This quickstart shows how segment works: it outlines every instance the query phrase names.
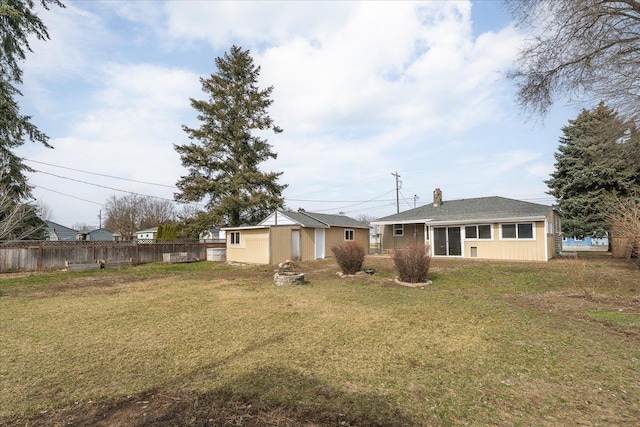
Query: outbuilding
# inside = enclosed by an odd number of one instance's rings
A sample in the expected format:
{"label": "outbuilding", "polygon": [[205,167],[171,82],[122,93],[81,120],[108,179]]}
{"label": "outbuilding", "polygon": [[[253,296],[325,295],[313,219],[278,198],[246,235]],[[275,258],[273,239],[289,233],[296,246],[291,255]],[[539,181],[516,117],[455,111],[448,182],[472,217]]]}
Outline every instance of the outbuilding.
{"label": "outbuilding", "polygon": [[276,210],[255,226],[229,227],[223,229],[226,235],[226,260],[233,262],[264,264],[275,264],[288,260],[297,260],[306,261],[333,256],[331,249],[334,245],[351,242],[361,245],[366,252],[369,246],[369,225],[344,215],[325,214],[308,212],[303,210],[295,211]]}

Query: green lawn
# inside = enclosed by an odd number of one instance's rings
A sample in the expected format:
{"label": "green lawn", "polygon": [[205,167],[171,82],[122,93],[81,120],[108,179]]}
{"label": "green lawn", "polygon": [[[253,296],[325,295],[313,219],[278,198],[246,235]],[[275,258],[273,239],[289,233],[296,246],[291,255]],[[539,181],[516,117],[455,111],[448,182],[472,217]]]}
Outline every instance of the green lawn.
{"label": "green lawn", "polygon": [[429,277],[434,283],[422,289],[400,287],[393,282],[394,270],[389,258],[369,257],[364,266],[376,269],[375,275],[341,279],[336,275],[337,265],[331,260],[300,264],[308,284],[294,287],[273,286],[273,268],[237,266],[208,262],[167,265],[157,264],[109,270],[0,276],[0,425],[145,425],[307,425],[311,426],[432,425],[636,425],[640,415],[640,273],[635,265],[605,257],[543,263],[472,262],[460,260],[434,260]]}

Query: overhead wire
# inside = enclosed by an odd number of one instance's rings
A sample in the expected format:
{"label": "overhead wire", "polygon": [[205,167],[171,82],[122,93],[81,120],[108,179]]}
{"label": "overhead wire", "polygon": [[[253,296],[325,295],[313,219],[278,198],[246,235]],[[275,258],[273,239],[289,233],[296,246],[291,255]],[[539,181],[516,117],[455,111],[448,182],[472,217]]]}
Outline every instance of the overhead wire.
{"label": "overhead wire", "polygon": [[[329,200],[317,199],[289,198],[285,197],[285,202],[333,203],[352,203],[347,205],[317,210],[317,212],[338,211],[376,201],[381,202],[391,202],[396,200],[379,199],[382,197],[396,190],[393,189],[373,198],[365,200]],[[111,175],[98,173],[60,165],[23,158],[23,160],[35,163],[88,174],[131,182],[168,188],[177,189],[175,186],[125,178]],[[94,183],[49,172],[34,169],[34,172],[52,176],[63,179],[120,192],[167,201],[176,202],[175,200],[131,191],[104,185]],[[99,205],[103,204],[88,200],[41,186],[35,185],[39,188],[90,203]],[[534,202],[537,201],[551,202],[555,202],[555,198],[550,197],[546,198],[523,198],[518,200]],[[372,210],[393,205],[394,203],[386,203],[388,204],[371,207],[366,208]],[[406,198],[400,191],[403,200],[409,208],[413,208],[412,204]],[[204,204],[195,202],[183,204],[193,204],[199,206],[204,206]],[[357,210],[351,210],[348,212],[354,212]]]}
{"label": "overhead wire", "polygon": [[103,204],[71,195],[64,193],[51,189],[45,187],[40,185],[34,185],[34,187],[46,190],[55,193],[72,198],[86,202],[94,204],[101,206],[103,206]]}
{"label": "overhead wire", "polygon": [[[328,200],[306,199],[294,199],[285,197],[285,201],[324,203],[352,203],[354,204],[328,209],[324,211],[333,210],[341,210],[345,208],[351,207],[375,201],[384,201],[378,199],[395,190],[391,190],[371,199],[365,200]],[[99,184],[86,181],[36,169],[34,169],[34,172],[52,176],[62,179],[70,180],[84,184],[135,195],[150,197],[162,200],[171,201],[176,201],[171,199],[139,193]],[[111,175],[97,173],[83,170],[24,158],[26,160],[31,162],[89,174],[99,176],[133,182],[177,189],[176,187],[155,183],[124,178]],[[87,200],[53,190],[49,190],[59,194],[85,201]],[[192,203],[198,205],[204,205],[199,203]],[[97,202],[87,201],[91,203]]]}
{"label": "overhead wire", "polygon": [[93,175],[132,182],[145,184],[163,187],[177,189],[177,187],[169,185],[150,182],[130,179],[104,174],[63,166],[53,164],[24,158],[21,159],[27,161],[34,163],[50,166],[73,171],[85,173]]}

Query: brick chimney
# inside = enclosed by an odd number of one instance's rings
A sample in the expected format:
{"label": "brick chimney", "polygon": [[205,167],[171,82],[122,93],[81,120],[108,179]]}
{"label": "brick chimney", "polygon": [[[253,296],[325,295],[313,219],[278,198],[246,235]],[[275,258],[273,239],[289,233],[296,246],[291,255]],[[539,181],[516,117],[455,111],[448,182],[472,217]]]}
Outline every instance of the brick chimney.
{"label": "brick chimney", "polygon": [[435,207],[439,207],[442,203],[442,191],[439,189],[441,188],[436,188],[433,193],[433,206]]}

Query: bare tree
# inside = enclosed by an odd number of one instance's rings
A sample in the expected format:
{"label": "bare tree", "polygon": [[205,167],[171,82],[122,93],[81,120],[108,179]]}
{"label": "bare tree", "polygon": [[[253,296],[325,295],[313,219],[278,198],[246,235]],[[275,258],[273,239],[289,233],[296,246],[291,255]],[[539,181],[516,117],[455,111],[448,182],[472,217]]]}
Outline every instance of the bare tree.
{"label": "bare tree", "polygon": [[39,231],[37,227],[30,227],[24,228],[23,226],[27,220],[33,213],[33,207],[27,204],[20,204],[16,205],[12,199],[4,192],[0,197],[0,240],[22,240]]}
{"label": "bare tree", "polygon": [[504,2],[520,25],[531,33],[521,50],[514,70],[507,75],[515,81],[518,89],[517,98],[523,109],[535,115],[545,115],[553,103],[560,97],[568,98],[571,102],[588,103],[592,105],[602,100],[626,117],[637,121],[640,117],[640,0],[522,0]]}
{"label": "bare tree", "polygon": [[36,204],[36,208],[38,215],[43,221],[46,220],[52,220],[53,218],[53,212],[51,207],[45,203],[41,201],[37,201]]}
{"label": "bare tree", "polygon": [[16,203],[15,197],[7,187],[2,177],[4,175],[3,168],[0,168],[0,240],[22,240],[36,236],[36,238],[43,238],[39,234],[43,229],[44,223],[37,217],[37,208],[31,204],[25,203]]}
{"label": "bare tree", "polygon": [[142,229],[156,226],[162,224],[175,223],[177,219],[177,214],[174,202],[170,200],[156,199],[148,197],[141,202],[141,221],[140,226]]}
{"label": "bare tree", "polygon": [[160,224],[174,223],[177,216],[174,203],[169,200],[158,199],[147,196],[142,196],[135,194],[129,194],[119,197],[112,195],[105,204],[105,213],[106,219],[104,225],[108,230],[119,233],[124,240],[130,240],[135,232],[139,230],[156,226]]}
{"label": "bare tree", "polygon": [[73,224],[72,223],[71,228],[78,231],[90,231],[95,229],[97,227],[95,227],[83,222],[77,222]]}
{"label": "bare tree", "polygon": [[361,214],[357,216],[356,215],[356,219],[368,225],[370,225],[372,221],[373,221],[377,218],[376,217],[366,214]]}
{"label": "bare tree", "polygon": [[630,255],[634,254],[640,258],[640,199],[631,197],[623,198],[616,195],[610,198],[605,215],[611,225],[611,229],[617,234],[629,238]]}
{"label": "bare tree", "polygon": [[117,197],[113,195],[109,198],[105,204],[106,218],[104,227],[113,232],[120,233],[122,240],[131,240],[140,223],[139,197],[133,194],[129,194],[121,197]]}

